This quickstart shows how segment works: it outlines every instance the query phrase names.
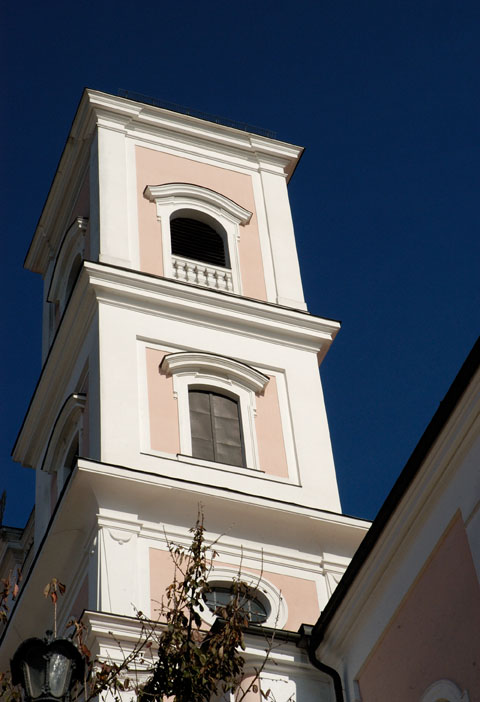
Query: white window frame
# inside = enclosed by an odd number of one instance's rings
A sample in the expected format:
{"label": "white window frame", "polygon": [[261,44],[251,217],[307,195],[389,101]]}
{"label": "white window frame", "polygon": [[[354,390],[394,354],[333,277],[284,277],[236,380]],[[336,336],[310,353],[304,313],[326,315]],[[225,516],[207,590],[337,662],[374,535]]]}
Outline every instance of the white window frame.
{"label": "white window frame", "polygon": [[[210,586],[230,587],[234,580],[239,580],[247,584],[251,589],[255,596],[259,598],[266,606],[268,613],[267,620],[261,624],[264,626],[276,629],[280,629],[284,627],[288,619],[288,609],[287,604],[280,590],[262,576],[260,577],[251,573],[239,572],[238,568],[218,567],[214,565],[208,576],[207,580]],[[214,623],[216,616],[205,606],[204,610],[201,614],[203,620],[210,626]]]}
{"label": "white window frame", "polygon": [[67,302],[66,295],[70,272],[75,261],[78,256],[83,260],[85,257],[85,240],[88,223],[88,218],[77,217],[66,232],[62,241],[55,265],[47,296],[47,302],[58,303],[62,313]]}
{"label": "white window frame", "polygon": [[51,474],[57,473],[57,491],[59,495],[69,473],[69,466],[64,465],[74,441],[78,440],[79,448],[82,440],[84,411],[86,402],[86,395],[82,393],[74,393],[67,398],[58,415],[48,441],[46,450],[41,465],[41,470]]}
{"label": "white window frame", "polygon": [[469,702],[469,696],[467,690],[462,691],[457,685],[450,680],[446,679],[441,679],[430,685],[425,691],[421,698],[420,702]]}
{"label": "white window frame", "polygon": [[204,187],[186,183],[172,183],[163,185],[148,185],[144,191],[144,197],[156,204],[156,214],[161,227],[163,262],[164,276],[170,278],[175,278],[172,262],[171,235],[170,224],[172,218],[175,214],[200,220],[212,224],[211,219],[215,220],[225,232],[232,278],[233,292],[237,294],[242,294],[242,290],[238,244],[240,237],[240,227],[248,223],[252,217],[252,213],[228,198],[217,192]]}
{"label": "white window frame", "polygon": [[[160,368],[172,376],[174,393],[178,403],[180,449],[182,455],[192,456],[191,426],[188,394],[190,389],[200,389],[220,393],[238,400],[245,458],[245,467],[258,470],[259,464],[258,451],[255,428],[256,394],[263,391],[269,379],[266,375],[245,364],[230,358],[197,352],[179,352],[165,355]],[[203,465],[225,465],[217,462],[193,459]]]}

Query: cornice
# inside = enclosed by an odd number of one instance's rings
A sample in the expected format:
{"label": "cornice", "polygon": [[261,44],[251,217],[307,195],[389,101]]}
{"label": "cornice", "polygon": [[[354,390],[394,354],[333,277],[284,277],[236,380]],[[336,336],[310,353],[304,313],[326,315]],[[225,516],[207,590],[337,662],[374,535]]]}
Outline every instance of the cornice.
{"label": "cornice", "polygon": [[183,140],[201,149],[208,148],[210,158],[215,154],[239,168],[242,163],[251,169],[253,160],[260,167],[283,173],[289,180],[303,152],[303,148],[282,141],[271,139],[219,124],[90,89],[86,89],[83,93],[31,243],[25,259],[25,268],[45,275],[49,260],[55,253],[66,226],[72,199],[82,177],[89,156],[91,140],[97,127],[121,132],[128,136],[148,140],[149,133],[159,145],[164,143],[167,134],[177,141]]}
{"label": "cornice", "polygon": [[238,149],[274,155],[283,160],[296,161],[303,152],[303,148],[280,140],[259,135],[214,122],[148,104],[117,96],[89,89],[86,91],[92,108],[105,114],[115,114],[124,118],[126,123],[130,126],[137,122],[151,128],[167,128],[172,131],[195,137],[199,140],[212,140],[218,143],[233,145]]}
{"label": "cornice", "polygon": [[98,300],[140,311],[192,321],[199,325],[218,326],[255,337],[316,352],[327,350],[341,327],[338,321],[314,316],[302,311],[240,296],[232,293],[224,293],[204,287],[105,264],[85,262],[84,268],[88,281]]}
{"label": "cornice", "polygon": [[147,199],[158,204],[164,202],[174,202],[177,200],[192,202],[197,202],[208,205],[223,212],[228,215],[239,224],[245,225],[249,222],[253,214],[232,200],[213,190],[192,184],[186,183],[170,183],[163,185],[150,185],[145,188],[144,195]]}
{"label": "cornice", "polygon": [[[193,480],[186,480],[167,473],[151,472],[127,466],[116,465],[84,458],[78,458],[78,475],[83,477],[87,482],[90,490],[94,493],[97,488],[103,491],[107,482],[113,487],[118,480],[131,487],[118,493],[124,495],[125,501],[132,501],[136,505],[141,504],[141,494],[150,502],[152,498],[152,490],[158,490],[159,497],[163,493],[167,496],[168,502],[172,503],[174,492],[176,495],[175,500],[182,498],[192,504],[193,512],[198,507],[199,499],[207,512],[210,503],[220,498],[221,502],[225,500],[240,506],[244,516],[246,508],[254,510],[259,514],[263,512],[271,520],[272,510],[285,528],[301,522],[310,534],[314,523],[335,529],[365,533],[370,526],[370,522],[327,510],[258,494],[253,494],[243,490],[223,487]],[[169,465],[176,465],[175,459],[162,459],[159,469],[169,470]]]}
{"label": "cornice", "polygon": [[42,369],[21,428],[12,451],[12,459],[27,467],[35,467],[40,462],[41,452],[47,443],[51,429],[65,400],[66,383],[71,376],[72,370],[84,345],[92,319],[96,311],[95,298],[92,291],[88,287],[88,280],[81,272],[73,291]]}
{"label": "cornice", "polygon": [[82,182],[89,157],[91,141],[96,124],[96,120],[90,109],[87,94],[84,90],[73,121],[72,126],[61,155],[29,248],[24,261],[24,266],[31,271],[45,275],[50,258],[54,256],[69,223],[68,219],[71,215],[71,209],[72,201]]}
{"label": "cornice", "polygon": [[98,308],[98,303],[105,303],[144,313],[232,331],[285,346],[325,354],[340,328],[339,322],[316,317],[300,311],[217,291],[104,264],[85,261],[44,365],[12,453],[14,460],[30,467],[37,466],[42,448],[48,440],[47,429],[53,425],[59,408],[64,401],[64,384],[61,379],[68,377],[82,347],[92,319]]}
{"label": "cornice", "polygon": [[[351,558],[332,556],[327,564],[320,553],[313,560],[311,550],[302,551],[296,548],[275,546],[274,548],[262,543],[256,545],[234,537],[228,533],[217,533],[209,532],[206,536],[206,545],[214,545],[215,550],[218,554],[218,561],[224,563],[235,563],[242,562],[245,567],[279,573],[289,573],[303,571],[311,574],[322,575],[326,566],[330,569],[336,568],[343,573]],[[168,541],[188,547],[191,542],[190,532],[182,529],[151,522],[142,522],[141,536],[151,541],[151,547],[158,549]]]}
{"label": "cornice", "polygon": [[[295,671],[305,671],[315,677],[315,673],[306,658],[304,651],[297,646],[298,634],[287,630],[258,626],[250,626],[245,635],[246,650],[244,654],[251,665],[254,660],[262,661],[265,657],[265,647],[266,639],[275,640],[275,645],[269,655],[270,662],[275,666],[274,671],[281,673],[294,666]],[[142,635],[142,621],[134,617],[89,610],[84,610],[82,617],[82,622],[88,631],[87,638],[87,643],[90,649],[95,651],[97,647],[106,647],[108,655],[114,657],[114,649],[118,650],[120,655],[119,643],[136,643]],[[162,623],[151,621],[152,625],[162,627]],[[206,623],[205,628],[210,628]]]}

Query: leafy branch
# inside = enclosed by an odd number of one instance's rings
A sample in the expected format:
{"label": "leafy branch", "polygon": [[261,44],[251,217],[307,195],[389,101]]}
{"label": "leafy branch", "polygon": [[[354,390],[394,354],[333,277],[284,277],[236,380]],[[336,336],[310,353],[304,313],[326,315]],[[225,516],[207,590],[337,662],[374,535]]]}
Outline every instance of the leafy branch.
{"label": "leafy branch", "polygon": [[[191,530],[192,537],[189,546],[177,545],[165,538],[174,566],[174,577],[159,605],[157,621],[153,621],[140,612],[136,613],[140,628],[138,638],[127,652],[113,635],[119,655],[117,659],[102,660],[94,659],[86,643],[87,632],[83,623],[73,620],[67,625],[74,628],[71,635],[87,663],[85,677],[72,696],[72,700],[86,702],[107,697],[118,702],[125,699],[122,693],[131,692],[138,702],[163,702],[167,698],[172,702],[209,702],[216,695],[234,693],[236,702],[242,702],[250,692],[259,693],[263,702],[276,702],[273,691],[261,689],[261,676],[276,644],[274,634],[266,639],[265,655],[261,664],[245,680],[244,634],[250,625],[246,604],[261,581],[261,574],[254,586],[242,580],[241,566],[231,585],[231,595],[227,602],[216,608],[214,624],[206,631],[202,614],[205,610],[210,592],[209,577],[217,554],[213,544],[206,544],[203,514],[199,512],[197,522]],[[54,607],[54,635],[57,636],[57,605],[59,597],[65,593],[65,585],[55,577],[44,588],[44,596],[50,599]],[[5,694],[0,698],[10,702],[16,702],[21,698],[10,691],[10,698]],[[8,689],[8,677],[0,677],[0,691]]]}

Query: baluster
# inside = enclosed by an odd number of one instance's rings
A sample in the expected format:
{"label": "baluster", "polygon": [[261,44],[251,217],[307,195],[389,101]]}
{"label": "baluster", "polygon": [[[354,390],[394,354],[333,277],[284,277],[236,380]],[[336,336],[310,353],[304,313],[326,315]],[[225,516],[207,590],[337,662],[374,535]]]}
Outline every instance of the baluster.
{"label": "baluster", "polygon": [[226,283],[226,274],[223,272],[218,271],[220,272],[217,273],[218,287],[221,290],[225,290],[227,286]]}
{"label": "baluster", "polygon": [[214,269],[208,268],[207,266],[206,270],[207,284],[208,287],[215,288],[216,286],[216,282],[215,273]]}
{"label": "baluster", "polygon": [[186,264],[187,274],[187,281],[190,282],[196,282],[195,265],[196,264],[188,263]]}
{"label": "baluster", "polygon": [[186,281],[187,277],[186,268],[185,262],[176,260],[174,260],[174,266],[176,270],[176,276],[178,280]]}
{"label": "baluster", "polygon": [[206,271],[205,267],[203,267],[197,266],[197,281],[199,285],[206,285],[207,283]]}

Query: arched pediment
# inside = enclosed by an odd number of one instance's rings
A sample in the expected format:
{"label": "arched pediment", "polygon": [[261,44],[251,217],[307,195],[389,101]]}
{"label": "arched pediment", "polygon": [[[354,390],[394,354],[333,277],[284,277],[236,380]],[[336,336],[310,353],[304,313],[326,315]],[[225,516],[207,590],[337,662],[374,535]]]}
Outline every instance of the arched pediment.
{"label": "arched pediment", "polygon": [[65,295],[69,280],[69,273],[77,257],[84,258],[85,242],[85,235],[88,223],[87,218],[77,217],[66,232],[63,239],[56,259],[51,281],[47,296],[47,302],[66,302]]}
{"label": "arched pediment", "polygon": [[86,395],[82,393],[74,393],[67,398],[58,414],[48,441],[47,448],[41,466],[41,470],[48,472],[55,472],[58,467],[58,461],[68,446],[75,433],[78,429],[79,422],[85,406],[86,399]]}
{"label": "arched pediment", "polygon": [[162,360],[161,369],[170,375],[178,373],[200,373],[223,377],[241,385],[257,394],[263,391],[269,380],[268,376],[246,364],[228,357],[198,352],[181,352],[166,355]]}
{"label": "arched pediment", "polygon": [[165,203],[178,203],[179,207],[197,204],[214,210],[217,214],[227,216],[239,224],[243,225],[248,224],[252,216],[252,213],[237,203],[218,192],[201,186],[187,183],[170,183],[162,185],[148,185],[144,191],[144,196],[152,202],[156,202],[159,205]]}

